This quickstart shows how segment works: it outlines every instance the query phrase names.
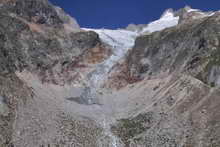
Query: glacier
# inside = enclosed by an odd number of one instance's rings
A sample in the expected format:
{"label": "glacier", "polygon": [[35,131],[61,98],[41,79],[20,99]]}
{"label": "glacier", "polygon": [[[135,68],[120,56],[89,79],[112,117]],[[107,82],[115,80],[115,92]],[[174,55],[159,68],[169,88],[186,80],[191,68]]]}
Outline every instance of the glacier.
{"label": "glacier", "polygon": [[95,71],[93,71],[93,72],[90,79],[92,79],[92,83],[93,87],[98,87],[103,83],[100,81],[104,81],[106,77],[106,75],[117,62],[125,56],[129,49],[131,49],[134,45],[136,37],[140,34],[134,32],[120,29],[116,30],[104,29],[92,29],[84,28],[84,30],[96,32],[104,43],[111,46],[113,54],[112,52],[112,54],[109,58],[102,63],[98,64]]}

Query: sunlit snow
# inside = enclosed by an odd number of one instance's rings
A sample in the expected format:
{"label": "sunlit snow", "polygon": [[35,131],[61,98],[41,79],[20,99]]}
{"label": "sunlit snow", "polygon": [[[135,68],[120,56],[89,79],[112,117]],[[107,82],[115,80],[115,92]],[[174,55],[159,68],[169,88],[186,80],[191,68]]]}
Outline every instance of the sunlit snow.
{"label": "sunlit snow", "polygon": [[179,20],[179,16],[175,17],[173,13],[168,11],[160,18],[161,19],[152,22],[147,25],[147,27],[143,28],[142,33],[147,32],[151,33],[153,32],[162,30],[166,28],[172,27],[177,25]]}
{"label": "sunlit snow", "polygon": [[195,9],[188,9],[187,12],[192,12],[199,11],[201,10]]}

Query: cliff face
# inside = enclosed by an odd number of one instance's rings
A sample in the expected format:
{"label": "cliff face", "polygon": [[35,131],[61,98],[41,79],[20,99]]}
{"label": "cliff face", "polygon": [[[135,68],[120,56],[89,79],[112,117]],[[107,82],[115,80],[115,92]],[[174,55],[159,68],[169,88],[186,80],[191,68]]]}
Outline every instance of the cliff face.
{"label": "cliff face", "polygon": [[132,75],[137,76],[145,76],[147,75],[156,76],[162,73],[166,72],[171,74],[175,72],[180,73],[185,73],[200,79],[201,80],[206,83],[211,84],[214,86],[218,86],[218,80],[211,78],[213,72],[217,73],[218,64],[219,34],[218,35],[219,29],[219,13],[216,13],[215,15],[196,20],[185,24],[181,24],[176,27],[148,35],[138,37],[134,49],[130,53],[128,59],[129,68]]}
{"label": "cliff face", "polygon": [[135,25],[131,25],[129,29],[135,32],[125,30],[87,29],[81,29],[75,19],[66,14],[62,9],[55,7],[46,0],[0,0],[0,7],[0,133],[0,147],[35,147],[44,146],[85,147],[196,147],[220,146],[220,111],[219,107],[220,103],[220,59],[219,12],[205,12],[187,7],[175,12],[171,10],[166,11],[160,19],[147,25],[138,25],[138,32]]}

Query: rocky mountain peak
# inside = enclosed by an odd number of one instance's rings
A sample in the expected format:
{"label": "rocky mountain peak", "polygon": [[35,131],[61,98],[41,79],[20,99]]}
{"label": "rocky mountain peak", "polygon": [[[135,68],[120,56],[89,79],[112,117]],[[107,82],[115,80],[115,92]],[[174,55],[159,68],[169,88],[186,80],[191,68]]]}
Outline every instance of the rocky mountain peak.
{"label": "rocky mountain peak", "polygon": [[198,9],[194,9],[189,6],[185,6],[184,8],[180,9],[179,10],[175,12],[175,15],[180,17],[179,23],[188,23],[194,20],[199,19],[200,19],[214,15],[215,12],[203,12],[203,11]]}
{"label": "rocky mountain peak", "polygon": [[168,17],[169,17],[169,16],[174,14],[174,10],[172,8],[168,8],[170,9],[165,10],[161,16],[160,19],[162,19]]}
{"label": "rocky mountain peak", "polygon": [[0,0],[1,13],[9,13],[12,15],[14,15],[23,19],[29,22],[36,23],[34,24],[53,26],[62,26],[63,24],[67,24],[71,25],[72,28],[79,29],[79,26],[74,18],[72,18],[64,12],[61,8],[55,7],[47,0],[2,0],[1,2]]}

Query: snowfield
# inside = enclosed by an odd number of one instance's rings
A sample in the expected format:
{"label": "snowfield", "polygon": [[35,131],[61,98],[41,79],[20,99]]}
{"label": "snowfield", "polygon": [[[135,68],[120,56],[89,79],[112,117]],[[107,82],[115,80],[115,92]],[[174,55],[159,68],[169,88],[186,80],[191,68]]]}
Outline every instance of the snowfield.
{"label": "snowfield", "polygon": [[177,25],[179,20],[179,16],[175,17],[173,12],[167,11],[160,19],[152,22],[147,25],[147,27],[143,28],[142,33],[148,32],[151,33],[156,31],[160,31],[166,28],[172,27]]}

